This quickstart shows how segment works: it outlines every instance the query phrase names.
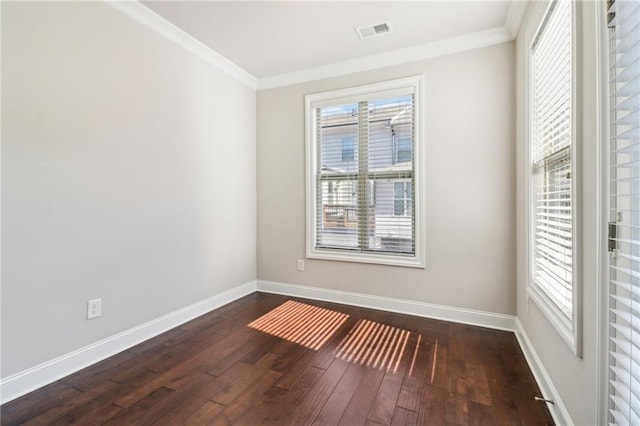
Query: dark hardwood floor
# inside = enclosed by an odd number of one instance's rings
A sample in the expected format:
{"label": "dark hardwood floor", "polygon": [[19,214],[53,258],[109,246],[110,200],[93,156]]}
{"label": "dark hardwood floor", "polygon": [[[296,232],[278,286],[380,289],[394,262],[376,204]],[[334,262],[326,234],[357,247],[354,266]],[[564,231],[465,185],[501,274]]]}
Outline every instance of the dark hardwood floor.
{"label": "dark hardwood floor", "polygon": [[541,394],[512,333],[368,309],[261,293],[254,293],[101,362],[2,406],[0,412],[2,425],[35,424],[129,425],[133,424],[296,425],[487,425],[554,424],[546,405],[533,399]]}

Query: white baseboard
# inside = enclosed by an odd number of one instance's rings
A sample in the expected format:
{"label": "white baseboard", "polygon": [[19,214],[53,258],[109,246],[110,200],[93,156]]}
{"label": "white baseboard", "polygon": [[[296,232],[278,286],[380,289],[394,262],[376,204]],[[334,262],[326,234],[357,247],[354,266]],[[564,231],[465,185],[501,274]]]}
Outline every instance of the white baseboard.
{"label": "white baseboard", "polygon": [[138,344],[217,308],[256,291],[257,282],[253,281],[218,294],[135,327],[99,341],[0,380],[0,403],[5,403],[100,361]]}
{"label": "white baseboard", "polygon": [[545,399],[553,400],[555,404],[547,404],[556,424],[561,425],[573,425],[571,418],[559,394],[545,368],[542,362],[538,356],[520,321],[517,317],[515,320],[515,334],[518,341],[528,363],[540,388],[542,395]]}
{"label": "white baseboard", "polygon": [[399,299],[349,292],[259,280],[250,282],[193,304],[69,353],[0,380],[0,403],[3,404],[136,345],[219,307],[257,291],[358,306],[467,324],[514,332],[544,397],[554,401],[555,405],[548,406],[557,424],[569,425],[573,424],[564,404],[529,339],[519,320],[513,316]]}
{"label": "white baseboard", "polygon": [[331,302],[382,310],[460,323],[510,331],[515,331],[515,316],[500,314],[421,302],[356,293],[268,281],[258,280],[256,290],[264,292]]}

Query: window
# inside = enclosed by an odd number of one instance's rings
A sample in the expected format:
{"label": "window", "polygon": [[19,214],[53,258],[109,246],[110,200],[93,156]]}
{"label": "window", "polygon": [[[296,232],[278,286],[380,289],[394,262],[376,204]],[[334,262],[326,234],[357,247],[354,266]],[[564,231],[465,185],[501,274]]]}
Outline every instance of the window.
{"label": "window", "polygon": [[399,216],[409,216],[411,211],[411,182],[394,182],[394,215]]}
{"label": "window", "polygon": [[572,2],[568,0],[558,0],[551,3],[531,46],[529,63],[530,87],[529,97],[530,119],[529,149],[531,165],[530,186],[530,231],[529,236],[530,258],[530,278],[529,293],[562,336],[578,355],[580,351],[579,336],[579,319],[577,281],[576,207],[575,144],[575,126],[573,52]]}
{"label": "window", "polygon": [[422,253],[420,191],[421,162],[420,157],[420,100],[421,76],[306,96],[307,162],[307,257],[419,267],[423,266]]}
{"label": "window", "polygon": [[345,138],[343,139],[342,140],[342,161],[353,161],[354,159],[354,139],[352,138]]}
{"label": "window", "polygon": [[640,425],[640,2],[608,1],[609,53],[609,143],[607,149],[609,156],[609,252],[608,272],[609,276],[606,320],[608,339],[607,373],[608,383],[608,425]]}
{"label": "window", "polygon": [[412,142],[411,138],[403,138],[398,140],[395,146],[395,151],[394,162],[399,163],[411,161],[412,155]]}

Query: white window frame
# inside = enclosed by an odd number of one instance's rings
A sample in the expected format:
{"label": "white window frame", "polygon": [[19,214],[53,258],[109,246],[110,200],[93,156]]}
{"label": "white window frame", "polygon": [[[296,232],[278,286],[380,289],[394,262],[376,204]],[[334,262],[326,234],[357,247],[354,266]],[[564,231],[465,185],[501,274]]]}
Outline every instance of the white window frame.
{"label": "white window frame", "polygon": [[533,141],[533,92],[534,88],[533,73],[533,50],[536,41],[544,29],[548,17],[555,3],[562,0],[553,0],[547,7],[530,43],[526,60],[527,83],[526,104],[527,113],[526,128],[527,143],[526,152],[526,163],[529,168],[526,174],[527,220],[527,298],[533,300],[554,328],[576,356],[582,357],[582,281],[581,277],[582,261],[582,236],[580,215],[581,207],[581,161],[581,150],[579,144],[581,128],[580,89],[581,76],[578,70],[581,59],[579,52],[580,28],[577,16],[580,10],[579,2],[570,1],[571,5],[572,41],[572,109],[571,172],[572,226],[572,318],[568,318],[550,297],[534,282],[534,248],[535,224],[533,179],[531,151]]}
{"label": "white window frame", "polygon": [[[423,117],[422,108],[424,96],[423,94],[424,86],[422,75],[405,78],[309,95],[305,96],[306,179],[306,258],[365,263],[424,268],[424,189],[424,176]],[[375,95],[382,95],[391,94],[405,88],[411,88],[415,94],[414,101],[414,165],[415,227],[414,231],[415,239],[415,252],[413,256],[400,256],[391,254],[373,253],[358,253],[329,249],[319,249],[315,248],[316,234],[316,212],[317,188],[315,178],[317,174],[317,155],[316,124],[314,114],[314,108],[331,104],[346,103]]]}
{"label": "white window frame", "polygon": [[608,424],[609,414],[609,337],[608,300],[609,296],[608,239],[608,216],[609,208],[608,197],[609,175],[608,171],[609,159],[609,130],[609,111],[610,107],[609,86],[609,36],[607,28],[607,2],[603,2],[596,5],[596,14],[597,66],[596,70],[597,94],[596,106],[597,110],[597,125],[598,147],[596,164],[598,168],[597,173],[597,209],[596,213],[598,230],[597,235],[597,296],[599,301],[597,305],[597,344],[598,350],[596,354],[598,360],[597,391],[597,405],[596,418],[599,424]]}

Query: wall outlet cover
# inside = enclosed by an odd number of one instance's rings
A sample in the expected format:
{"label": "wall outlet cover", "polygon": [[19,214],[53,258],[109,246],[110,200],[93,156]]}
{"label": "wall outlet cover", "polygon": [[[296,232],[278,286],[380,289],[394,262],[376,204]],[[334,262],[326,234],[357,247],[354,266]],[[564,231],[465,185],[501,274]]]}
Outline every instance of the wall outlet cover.
{"label": "wall outlet cover", "polygon": [[93,299],[88,301],[87,306],[87,319],[91,319],[96,318],[101,316],[101,299]]}

